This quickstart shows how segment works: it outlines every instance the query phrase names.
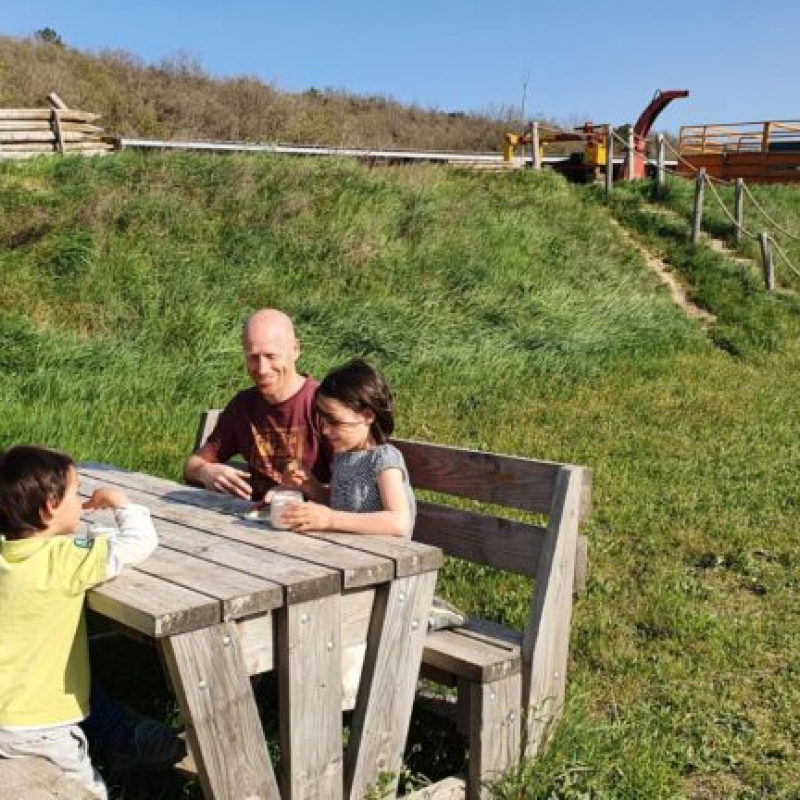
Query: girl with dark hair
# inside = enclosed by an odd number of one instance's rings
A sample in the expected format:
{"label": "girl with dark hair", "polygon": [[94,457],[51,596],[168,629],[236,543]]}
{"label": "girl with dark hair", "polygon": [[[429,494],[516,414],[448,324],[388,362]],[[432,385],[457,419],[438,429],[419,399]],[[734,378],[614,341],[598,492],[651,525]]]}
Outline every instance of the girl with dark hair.
{"label": "girl with dark hair", "polygon": [[333,450],[331,485],[325,486],[299,468],[284,475],[284,484],[301,489],[312,502],[298,503],[286,506],[281,515],[281,521],[297,532],[333,530],[361,534],[382,534],[408,537],[411,533],[416,512],[416,506],[403,456],[388,440],[394,428],[392,392],[380,373],[364,361],[356,359],[329,373],[317,389],[316,405],[321,431]]}

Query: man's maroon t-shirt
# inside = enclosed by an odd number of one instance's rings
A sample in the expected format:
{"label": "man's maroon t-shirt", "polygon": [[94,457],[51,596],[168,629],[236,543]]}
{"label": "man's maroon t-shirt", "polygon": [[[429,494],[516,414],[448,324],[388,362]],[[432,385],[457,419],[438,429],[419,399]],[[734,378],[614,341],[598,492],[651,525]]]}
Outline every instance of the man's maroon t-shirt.
{"label": "man's maroon t-shirt", "polygon": [[280,482],[282,474],[291,461],[295,461],[324,483],[329,482],[331,455],[330,448],[320,434],[320,425],[314,402],[318,382],[307,376],[302,387],[297,393],[281,403],[269,404],[254,386],[237,394],[222,412],[216,426],[204,445],[196,453],[206,461],[223,463],[240,453],[247,461],[252,472],[253,499],[260,500],[268,489]]}

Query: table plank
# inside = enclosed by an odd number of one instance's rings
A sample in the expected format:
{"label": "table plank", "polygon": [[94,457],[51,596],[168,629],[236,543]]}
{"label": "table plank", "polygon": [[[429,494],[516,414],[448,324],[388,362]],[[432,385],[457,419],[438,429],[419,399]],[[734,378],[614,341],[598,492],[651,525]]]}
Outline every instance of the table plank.
{"label": "table plank", "polygon": [[379,584],[391,579],[395,569],[392,559],[379,550],[366,550],[341,546],[327,540],[273,529],[262,523],[245,521],[235,515],[251,508],[252,504],[247,501],[182,485],[161,478],[109,468],[104,465],[81,465],[80,474],[85,485],[95,487],[109,483],[124,487],[134,500],[148,506],[155,517],[211,530],[209,515],[203,511],[215,511],[213,533],[324,567],[340,571],[344,588],[353,588]]}
{"label": "table plank", "polygon": [[[139,571],[214,598],[222,604],[222,619],[232,619],[278,608],[283,604],[283,589],[279,585],[217,563],[211,562],[165,546],[165,535],[169,539],[169,529],[175,526],[161,522],[159,526],[160,545],[148,559],[134,568]],[[103,510],[90,512],[90,525],[98,524],[117,527],[112,512],[108,508]],[[80,493],[83,497],[91,494],[91,488],[83,486]]]}
{"label": "table plank", "polygon": [[87,607],[93,610],[153,638],[159,638],[212,625],[221,620],[221,605],[217,600],[130,568],[116,578],[93,589],[87,595]]}
{"label": "table plank", "polygon": [[405,577],[438,569],[442,566],[444,557],[440,549],[412,540],[390,536],[361,535],[345,533],[328,532],[311,534],[311,538],[321,539],[343,545],[351,549],[382,556],[392,559],[395,565],[395,577]]}
{"label": "table plank", "polygon": [[[149,506],[163,546],[267,580],[283,588],[285,603],[290,604],[339,592],[341,581],[340,572],[275,552],[261,546],[243,543],[238,540],[212,534],[203,529],[204,520],[187,507],[188,515],[196,525],[174,524],[158,516],[158,498],[125,487],[132,500]],[[90,491],[100,485],[108,485],[108,481],[96,481],[82,474],[82,491]],[[218,522],[214,519],[215,530]],[[206,523],[205,528],[211,527]]]}

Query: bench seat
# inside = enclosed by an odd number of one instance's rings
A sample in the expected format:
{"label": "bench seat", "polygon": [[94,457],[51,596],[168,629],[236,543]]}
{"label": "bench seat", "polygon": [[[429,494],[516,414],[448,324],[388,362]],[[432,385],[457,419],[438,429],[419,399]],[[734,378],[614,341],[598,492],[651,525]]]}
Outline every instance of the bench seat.
{"label": "bench seat", "polygon": [[432,632],[427,635],[423,658],[423,663],[440,672],[446,673],[458,678],[485,683],[489,683],[520,673],[522,636],[517,632],[478,618],[470,618],[463,627]]}

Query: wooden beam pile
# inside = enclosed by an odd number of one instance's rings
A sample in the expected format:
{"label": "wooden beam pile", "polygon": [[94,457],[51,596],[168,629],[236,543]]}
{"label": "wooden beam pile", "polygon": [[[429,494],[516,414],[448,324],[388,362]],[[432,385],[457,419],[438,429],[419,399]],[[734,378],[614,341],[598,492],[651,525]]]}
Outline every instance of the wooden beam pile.
{"label": "wooden beam pile", "polygon": [[104,129],[94,124],[100,115],[69,108],[55,92],[47,96],[52,107],[28,109],[0,109],[0,160],[23,159],[45,154],[60,153],[80,153],[88,155],[107,154],[115,149],[114,139],[104,135]]}

